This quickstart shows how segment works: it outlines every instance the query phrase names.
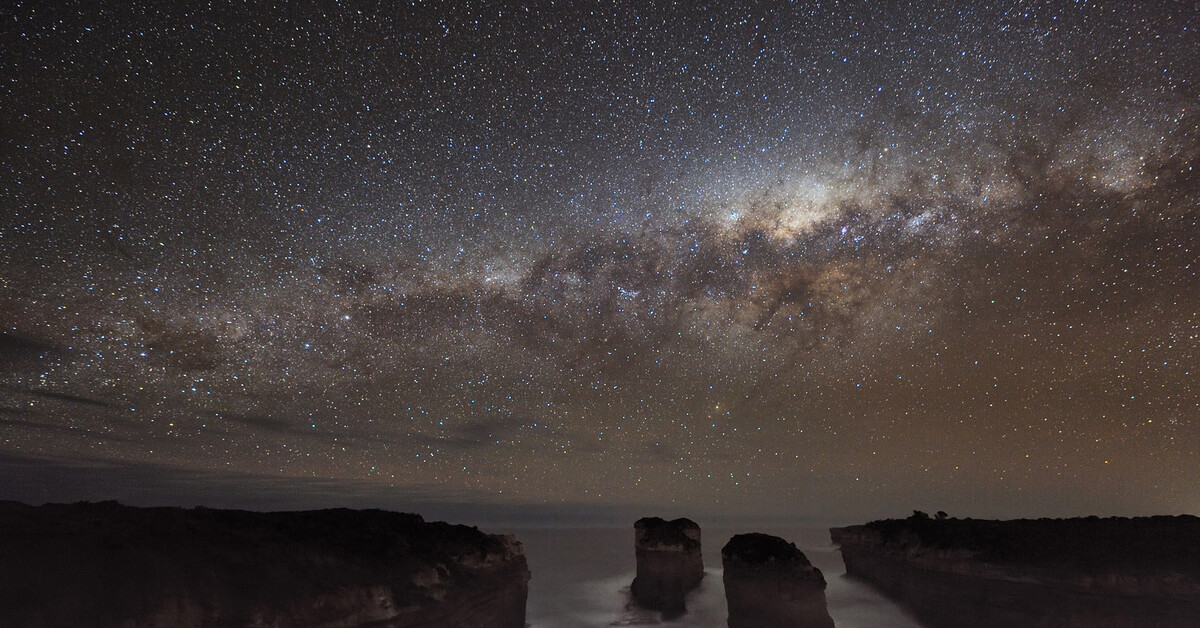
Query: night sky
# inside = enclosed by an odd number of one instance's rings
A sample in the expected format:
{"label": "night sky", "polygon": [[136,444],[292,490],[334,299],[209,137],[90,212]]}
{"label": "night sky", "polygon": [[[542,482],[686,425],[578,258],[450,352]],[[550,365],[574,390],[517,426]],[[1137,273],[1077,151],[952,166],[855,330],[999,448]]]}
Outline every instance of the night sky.
{"label": "night sky", "polygon": [[26,2],[0,10],[0,481],[0,497],[33,501],[118,498],[131,503],[403,506],[444,503],[469,508],[831,517],[907,515],[914,507],[976,517],[1200,512],[1200,10],[1194,2],[833,2],[664,4],[322,3],[315,7],[155,2]]}

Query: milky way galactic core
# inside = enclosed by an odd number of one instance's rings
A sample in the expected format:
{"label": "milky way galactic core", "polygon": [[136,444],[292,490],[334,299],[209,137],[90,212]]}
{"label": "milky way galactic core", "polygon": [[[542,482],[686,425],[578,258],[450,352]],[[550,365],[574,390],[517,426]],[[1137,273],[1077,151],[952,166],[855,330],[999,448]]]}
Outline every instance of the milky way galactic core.
{"label": "milky way galactic core", "polygon": [[978,515],[1127,514],[1200,511],[1200,342],[1200,9],[1192,2],[1016,2],[992,3],[757,2],[750,8],[676,4],[332,3],[307,8],[175,3],[19,3],[0,12],[0,166],[0,449],[11,495],[34,500],[122,496],[135,501],[229,501],[278,486],[376,503],[423,499],[492,504],[666,504],[715,512],[805,515],[894,514],[916,506]]}

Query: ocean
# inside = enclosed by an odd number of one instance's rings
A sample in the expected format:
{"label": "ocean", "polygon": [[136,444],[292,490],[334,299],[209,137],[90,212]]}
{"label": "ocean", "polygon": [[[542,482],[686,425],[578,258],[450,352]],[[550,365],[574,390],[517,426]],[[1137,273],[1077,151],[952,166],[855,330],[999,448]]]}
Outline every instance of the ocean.
{"label": "ocean", "polygon": [[838,628],[920,628],[920,624],[866,584],[846,577],[843,562],[825,527],[775,526],[703,527],[701,537],[706,576],[699,588],[688,597],[686,615],[666,622],[656,613],[634,608],[629,602],[629,588],[636,572],[633,525],[626,528],[524,528],[512,530],[522,542],[532,574],[527,607],[527,625],[531,628],[577,628],[658,625],[677,627],[725,628],[727,616],[722,577],[720,550],[734,533],[761,532],[777,535],[796,544],[823,573],[828,584],[826,592],[829,611]]}

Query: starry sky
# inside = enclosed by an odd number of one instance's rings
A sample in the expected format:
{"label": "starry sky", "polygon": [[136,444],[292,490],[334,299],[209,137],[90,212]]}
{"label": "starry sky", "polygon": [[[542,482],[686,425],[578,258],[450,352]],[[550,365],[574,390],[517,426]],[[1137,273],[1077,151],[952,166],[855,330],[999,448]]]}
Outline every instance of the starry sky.
{"label": "starry sky", "polygon": [[0,13],[0,497],[30,501],[119,498],[130,503],[456,505],[466,508],[611,510],[819,517],[907,515],[914,507],[976,517],[1200,512],[1200,10],[1194,2],[822,2],[781,3],[329,2],[306,4],[155,2],[20,2]]}

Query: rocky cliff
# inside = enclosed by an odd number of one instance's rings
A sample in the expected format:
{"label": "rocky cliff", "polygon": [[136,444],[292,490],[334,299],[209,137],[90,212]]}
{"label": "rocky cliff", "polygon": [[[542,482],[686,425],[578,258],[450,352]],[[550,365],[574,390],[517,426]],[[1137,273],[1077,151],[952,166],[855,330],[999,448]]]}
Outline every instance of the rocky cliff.
{"label": "rocky cliff", "polygon": [[637,570],[631,589],[634,602],[644,608],[661,611],[665,618],[677,617],[686,611],[685,602],[686,595],[698,586],[704,576],[701,552],[701,532],[699,526],[691,520],[683,518],[667,521],[657,517],[639,519],[635,524],[635,547]]}
{"label": "rocky cliff", "polygon": [[904,606],[929,626],[995,628],[1016,626],[1111,628],[1200,626],[1200,519],[1188,517],[1046,519],[1005,521],[933,519],[919,514],[905,520],[890,520],[831,530],[833,542],[840,544],[848,575],[871,583]]}
{"label": "rocky cliff", "polygon": [[424,521],[420,516],[374,510],[333,510],[269,513],[207,509],[131,508],[111,502],[34,506],[0,501],[0,625],[30,628],[80,626],[133,628],[266,627],[345,628],[367,625],[396,628],[523,628],[529,571],[520,544],[512,537],[485,534],[475,528]]}
{"label": "rocky cliff", "polygon": [[834,623],[827,610],[825,594],[826,583],[820,570],[811,565],[807,558],[794,544],[777,537],[764,534],[751,533],[733,536],[722,550],[723,577],[728,607],[728,627],[733,628],[833,628]]}

